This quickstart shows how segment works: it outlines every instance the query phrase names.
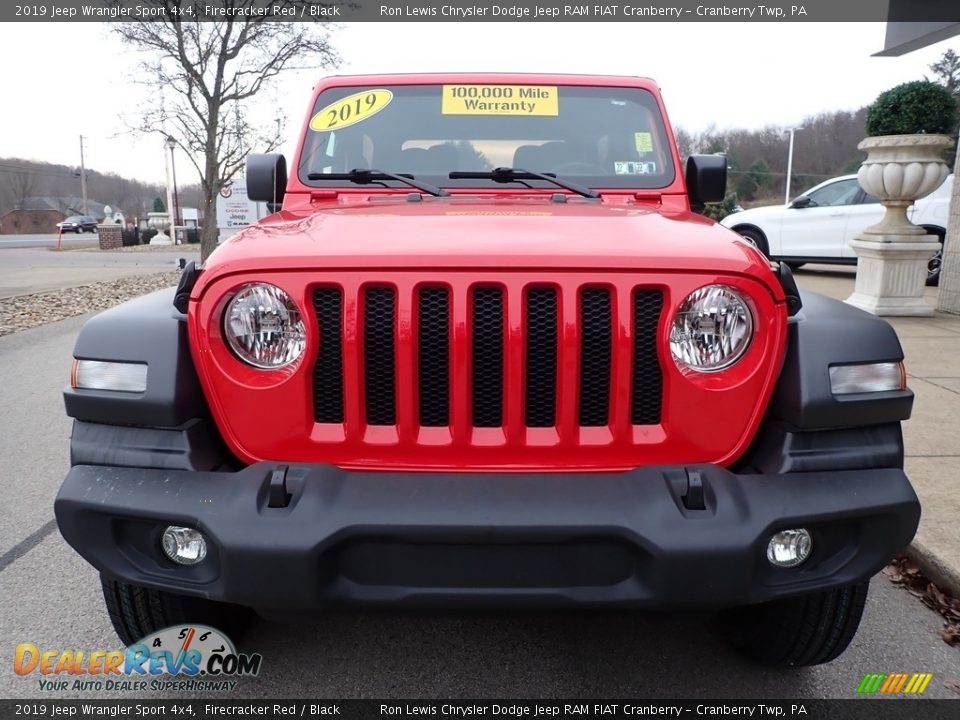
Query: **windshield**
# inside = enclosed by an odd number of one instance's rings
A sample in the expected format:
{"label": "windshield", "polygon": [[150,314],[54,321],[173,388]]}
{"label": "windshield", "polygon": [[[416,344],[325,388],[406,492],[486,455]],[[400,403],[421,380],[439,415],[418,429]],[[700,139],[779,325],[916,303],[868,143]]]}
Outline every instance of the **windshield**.
{"label": "windshield", "polygon": [[[662,188],[673,182],[675,171],[665,126],[654,96],[641,88],[478,84],[348,87],[330,89],[321,93],[311,116],[298,170],[301,181],[314,186],[343,185],[343,179],[332,176],[358,169],[375,169],[386,172],[412,174],[417,179],[442,187],[503,187],[493,179],[449,179],[449,172],[482,172],[504,167],[554,174],[586,186],[602,188]],[[514,180],[516,185],[556,189],[550,183],[537,179]],[[400,183],[387,179],[381,185],[402,187]]]}

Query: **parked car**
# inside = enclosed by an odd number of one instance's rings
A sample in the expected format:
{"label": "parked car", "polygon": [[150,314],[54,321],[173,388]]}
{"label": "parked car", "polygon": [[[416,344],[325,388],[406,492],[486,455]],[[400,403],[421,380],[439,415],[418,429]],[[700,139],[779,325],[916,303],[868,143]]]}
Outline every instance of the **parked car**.
{"label": "parked car", "polygon": [[[793,269],[807,262],[856,265],[857,258],[849,242],[869,226],[879,222],[885,211],[878,199],[861,189],[854,175],[847,175],[826,181],[804,192],[787,205],[758,207],[727,216],[720,223],[734,230],[755,245],[769,258],[786,261]],[[908,212],[912,221],[943,241],[947,223],[953,179],[951,174],[934,193],[917,201]],[[927,285],[938,284],[942,255],[941,250],[929,261]]]}
{"label": "parked car", "polygon": [[56,225],[63,232],[74,232],[78,233],[85,232],[96,232],[98,223],[96,219],[90,216],[80,215],[72,215]]}
{"label": "parked car", "polygon": [[901,423],[912,411],[901,346],[890,324],[840,301],[798,290],[786,267],[776,268],[729,231],[688,210],[725,198],[727,160],[698,154],[681,166],[655,81],[628,77],[435,74],[334,77],[317,84],[289,178],[283,155],[248,156],[247,197],[282,208],[224,241],[202,266],[186,265],[179,286],[134,299],[87,320],[77,339],[65,410],[74,419],[69,470],[54,507],[62,536],[99,571],[107,612],[124,644],[195,622],[238,633],[252,610],[274,617],[338,606],[708,608],[730,611],[734,642],[762,665],[815,665],[837,658],[855,636],[872,576],[912,540],[919,521],[920,504],[904,471]]}

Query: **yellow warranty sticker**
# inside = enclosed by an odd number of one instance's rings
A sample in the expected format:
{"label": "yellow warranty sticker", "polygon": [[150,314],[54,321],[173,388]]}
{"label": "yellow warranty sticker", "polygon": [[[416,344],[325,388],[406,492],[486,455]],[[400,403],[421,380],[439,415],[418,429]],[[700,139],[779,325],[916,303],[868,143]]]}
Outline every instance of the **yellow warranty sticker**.
{"label": "yellow warranty sticker", "polygon": [[320,132],[341,129],[365,120],[384,109],[393,100],[393,94],[390,90],[382,89],[372,89],[352,94],[326,106],[315,114],[310,121],[310,129]]}
{"label": "yellow warranty sticker", "polygon": [[652,152],[653,150],[652,134],[648,132],[637,132],[635,135],[635,145],[638,152],[643,153]]}
{"label": "yellow warranty sticker", "polygon": [[555,116],[559,115],[558,104],[558,92],[556,86],[528,86],[472,85],[443,85],[441,114],[450,115],[493,115],[516,116]]}

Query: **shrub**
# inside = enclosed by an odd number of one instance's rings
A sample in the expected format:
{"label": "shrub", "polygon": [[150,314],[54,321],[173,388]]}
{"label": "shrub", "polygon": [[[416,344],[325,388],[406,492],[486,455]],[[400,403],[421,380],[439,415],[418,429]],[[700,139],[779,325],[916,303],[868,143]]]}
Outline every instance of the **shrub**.
{"label": "shrub", "polygon": [[140,240],[141,244],[149,244],[150,240],[157,234],[157,230],[152,228],[148,228],[140,231]]}
{"label": "shrub", "polygon": [[899,85],[880,94],[868,110],[866,124],[867,136],[911,134],[952,134],[957,118],[957,103],[948,90],[943,86],[931,81],[914,81]]}
{"label": "shrub", "polygon": [[721,203],[709,204],[701,211],[701,214],[718,222],[728,215],[740,210],[738,195],[735,191],[727,194]]}
{"label": "shrub", "polygon": [[137,245],[139,241],[135,229],[131,228],[124,228],[121,232],[122,245],[125,247]]}

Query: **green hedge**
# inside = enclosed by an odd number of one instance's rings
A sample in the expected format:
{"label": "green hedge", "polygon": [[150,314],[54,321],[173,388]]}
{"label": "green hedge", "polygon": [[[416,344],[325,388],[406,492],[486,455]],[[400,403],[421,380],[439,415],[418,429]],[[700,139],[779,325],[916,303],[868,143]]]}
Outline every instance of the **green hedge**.
{"label": "green hedge", "polygon": [[899,85],[880,94],[868,110],[866,128],[868,136],[898,135],[905,134],[951,134],[956,126],[957,116],[957,104],[948,90],[943,86],[931,81],[915,81]]}

